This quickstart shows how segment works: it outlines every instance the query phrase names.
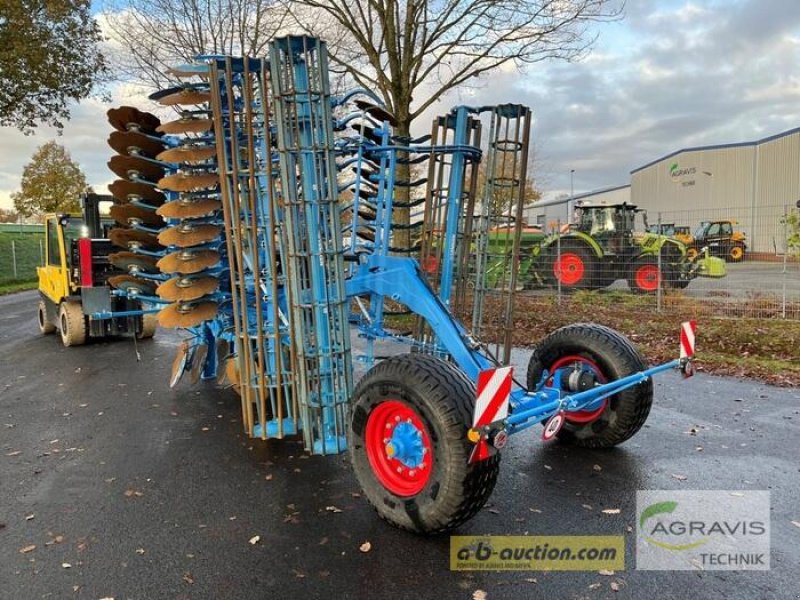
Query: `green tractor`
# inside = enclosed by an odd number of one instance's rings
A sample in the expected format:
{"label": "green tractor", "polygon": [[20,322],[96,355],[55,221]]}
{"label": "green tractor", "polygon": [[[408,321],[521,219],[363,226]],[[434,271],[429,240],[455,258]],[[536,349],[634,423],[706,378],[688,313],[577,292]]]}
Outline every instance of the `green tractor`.
{"label": "green tractor", "polygon": [[576,222],[570,226],[569,231],[560,235],[551,234],[532,250],[528,280],[552,285],[560,282],[562,289],[602,289],[620,279],[625,279],[632,291],[640,293],[653,293],[661,286],[679,288],[685,288],[696,276],[721,277],[725,275],[725,263],[719,259],[706,256],[695,260],[688,260],[686,245],[675,239],[655,233],[634,233],[636,214],[642,214],[646,223],[646,212],[630,204],[603,204],[581,203],[575,208]]}

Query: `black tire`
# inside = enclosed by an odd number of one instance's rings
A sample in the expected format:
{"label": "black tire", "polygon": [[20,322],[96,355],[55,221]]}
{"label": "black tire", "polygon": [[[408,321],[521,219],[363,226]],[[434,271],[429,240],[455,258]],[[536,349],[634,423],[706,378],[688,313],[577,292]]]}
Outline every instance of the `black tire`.
{"label": "black tire", "polygon": [[745,258],[745,245],[741,243],[733,243],[728,249],[726,256],[726,261],[734,263],[742,262]]}
{"label": "black tire", "polygon": [[628,284],[632,292],[639,294],[653,294],[657,292],[659,286],[665,286],[666,284],[663,268],[659,271],[657,259],[652,257],[640,257],[632,262],[628,274]]}
{"label": "black tire", "polygon": [[59,314],[59,325],[62,342],[65,347],[76,346],[85,344],[87,337],[87,329],[86,320],[80,302],[65,301],[61,303]]}
{"label": "black tire", "polygon": [[[534,390],[542,378],[544,370],[548,369],[560,359],[574,355],[586,358],[596,364],[607,381],[613,381],[647,368],[644,359],[627,338],[610,328],[595,324],[576,324],[560,328],[548,336],[535,348],[528,365],[527,380],[528,390]],[[652,379],[610,397],[604,411],[593,421],[586,423],[572,423],[568,419],[557,435],[559,439],[579,446],[591,448],[608,448],[622,443],[638,432],[648,417],[652,403],[653,393]]]}
{"label": "black tire", "polygon": [[575,282],[569,277],[559,276],[559,250],[557,245],[553,244],[549,247],[545,264],[545,280],[555,285],[559,284],[557,280],[561,279],[561,286],[563,290],[595,289],[602,286],[598,286],[599,276],[598,270],[599,261],[592,251],[585,245],[574,241],[562,242],[560,250],[562,259],[567,255],[574,255],[576,264],[580,262],[583,268],[583,276]]}
{"label": "black tire", "polygon": [[38,307],[38,322],[40,333],[46,335],[54,333],[58,328],[48,320],[46,306],[44,300],[40,300]]}
{"label": "black tire", "polygon": [[[355,387],[351,424],[348,433],[350,454],[355,474],[367,498],[381,517],[397,527],[422,534],[433,534],[451,530],[471,518],[483,507],[493,490],[498,476],[500,457],[498,453],[486,460],[470,464],[469,458],[474,446],[465,437],[471,422],[475,399],[475,386],[459,369],[443,360],[423,354],[407,354],[386,359],[371,369]],[[380,405],[396,400],[412,409],[423,424],[431,447],[430,473],[423,489],[411,496],[396,495],[382,483],[371,463],[367,448],[367,433],[370,416]]]}

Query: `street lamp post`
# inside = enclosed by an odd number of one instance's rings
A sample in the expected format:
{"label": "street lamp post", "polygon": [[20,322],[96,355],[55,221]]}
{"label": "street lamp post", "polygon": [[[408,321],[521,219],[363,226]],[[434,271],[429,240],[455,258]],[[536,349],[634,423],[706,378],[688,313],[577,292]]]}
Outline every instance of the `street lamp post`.
{"label": "street lamp post", "polygon": [[572,220],[572,216],[574,208],[574,177],[575,169],[570,169],[570,196],[569,201],[567,204],[567,223],[570,223]]}

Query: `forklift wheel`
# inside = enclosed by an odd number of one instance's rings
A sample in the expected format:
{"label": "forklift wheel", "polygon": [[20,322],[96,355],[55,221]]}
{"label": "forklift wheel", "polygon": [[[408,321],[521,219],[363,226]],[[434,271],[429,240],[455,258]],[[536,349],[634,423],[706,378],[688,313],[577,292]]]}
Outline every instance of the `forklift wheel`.
{"label": "forklift wheel", "polygon": [[48,320],[47,315],[46,307],[44,301],[40,300],[38,307],[38,321],[40,332],[45,335],[54,333],[57,328]]}
{"label": "forklift wheel", "polygon": [[82,345],[86,342],[87,334],[86,320],[80,303],[68,301],[64,301],[61,305],[59,313],[59,321],[61,337],[63,343],[65,347]]}
{"label": "forklift wheel", "polygon": [[[558,368],[569,369],[578,368],[593,373],[595,380],[601,383],[613,381],[645,369],[646,365],[641,355],[625,337],[612,329],[594,324],[576,324],[560,328],[548,336],[535,348],[528,365],[527,384],[529,390],[535,390],[541,379],[545,369],[551,374]],[[564,425],[557,435],[560,440],[590,448],[607,448],[621,443],[633,436],[643,425],[649,414],[652,403],[653,391],[652,379],[648,379],[640,384],[612,396],[597,409],[566,413]]]}
{"label": "forklift wheel", "polygon": [[148,313],[142,316],[142,329],[140,333],[136,334],[137,339],[148,339],[153,337],[156,331],[158,324],[157,313]]}
{"label": "forklift wheel", "polygon": [[499,469],[500,454],[470,464],[469,459],[474,446],[466,439],[475,400],[475,385],[456,367],[440,359],[422,354],[407,354],[386,359],[374,367],[361,379],[354,393],[349,440],[350,454],[355,474],[367,498],[381,517],[394,525],[417,533],[432,534],[452,529],[474,516],[485,504],[495,485]]}

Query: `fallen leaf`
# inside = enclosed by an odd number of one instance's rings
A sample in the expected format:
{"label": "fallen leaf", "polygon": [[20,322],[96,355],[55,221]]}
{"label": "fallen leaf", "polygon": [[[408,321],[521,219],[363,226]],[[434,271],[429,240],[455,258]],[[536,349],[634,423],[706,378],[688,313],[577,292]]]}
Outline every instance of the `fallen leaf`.
{"label": "fallen leaf", "polygon": [[362,553],[366,553],[370,551],[372,547],[370,542],[368,541],[367,541],[360,545],[359,549]]}
{"label": "fallen leaf", "polygon": [[61,564],[62,568],[67,569],[71,568],[73,566],[69,563],[65,562]]}
{"label": "fallen leaf", "polygon": [[37,545],[29,545],[20,549],[19,552],[25,554],[35,550],[36,546]]}
{"label": "fallen leaf", "polygon": [[593,583],[588,586],[590,590],[591,589],[596,589],[602,586],[602,584],[600,583]]}
{"label": "fallen leaf", "polygon": [[613,576],[615,573],[615,571],[611,570],[599,570],[598,573],[599,575],[606,576]]}
{"label": "fallen leaf", "polygon": [[145,551],[143,548],[139,548],[135,550],[135,552],[140,555],[142,555],[146,552]]}
{"label": "fallen leaf", "polygon": [[552,467],[550,465],[546,465],[545,463],[544,468],[547,470],[552,470]]}
{"label": "fallen leaf", "polygon": [[618,514],[622,511],[619,509],[603,509],[601,512],[605,514],[613,515],[614,514]]}
{"label": "fallen leaf", "polygon": [[537,579],[535,578],[525,578],[525,581],[529,583],[534,583],[534,584],[538,583]]}
{"label": "fallen leaf", "polygon": [[13,451],[9,453],[6,454],[7,457],[11,457],[16,456],[21,454],[23,452],[20,450],[16,450],[18,451]]}
{"label": "fallen leaf", "polygon": [[487,511],[493,514],[500,514],[500,513],[497,509],[493,508],[491,508]]}
{"label": "fallen leaf", "polygon": [[107,483],[113,483],[116,479],[116,477],[113,477],[103,480]]}
{"label": "fallen leaf", "polygon": [[687,480],[687,476],[679,474],[672,474],[671,476],[676,479],[682,481]]}
{"label": "fallen leaf", "polygon": [[326,511],[336,513],[340,513],[343,511],[335,506],[331,505],[332,506],[326,506]]}
{"label": "fallen leaf", "polygon": [[596,464],[594,465],[593,466],[593,470],[596,471],[602,471],[602,467],[600,465]]}
{"label": "fallen leaf", "polygon": [[249,543],[252,545],[254,545],[258,544],[261,538],[260,539],[260,535],[256,535],[249,539]]}
{"label": "fallen leaf", "polygon": [[31,514],[26,516],[25,515],[25,520],[28,521],[32,520],[35,518],[35,514]]}
{"label": "fallen leaf", "polygon": [[188,572],[183,574],[182,578],[185,582],[189,584],[193,584],[195,582],[191,573]]}
{"label": "fallen leaf", "polygon": [[265,480],[269,481],[273,479],[273,475],[271,474],[269,474],[265,476]]}
{"label": "fallen leaf", "polygon": [[590,505],[586,504],[582,504],[582,507],[588,510],[593,510],[593,507]]}
{"label": "fallen leaf", "polygon": [[618,582],[614,581],[613,580],[610,584],[611,589],[615,592],[618,592],[620,588],[620,586]]}
{"label": "fallen leaf", "polygon": [[795,520],[791,521],[792,524],[797,527],[800,528],[800,521],[793,521]]}
{"label": "fallen leaf", "polygon": [[292,569],[292,573],[294,574],[296,578],[305,578],[306,576],[304,573],[296,569]]}
{"label": "fallen leaf", "polygon": [[125,497],[132,497],[134,496],[139,497],[143,496],[143,492],[137,490],[131,489],[129,489],[124,492]]}
{"label": "fallen leaf", "polygon": [[538,513],[540,514],[543,512],[539,509],[533,508],[529,508],[529,511],[534,513]]}
{"label": "fallen leaf", "polygon": [[473,592],[472,599],[475,600],[487,600],[488,596],[486,592],[482,590],[478,589]]}
{"label": "fallen leaf", "polygon": [[202,426],[201,431],[206,432],[207,432],[211,429],[208,427],[203,427]]}

